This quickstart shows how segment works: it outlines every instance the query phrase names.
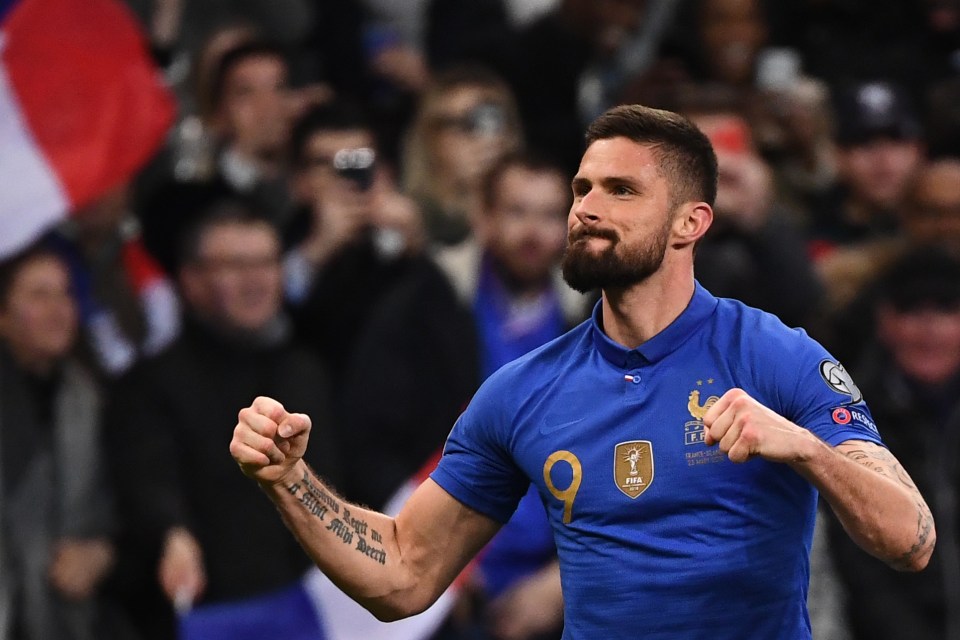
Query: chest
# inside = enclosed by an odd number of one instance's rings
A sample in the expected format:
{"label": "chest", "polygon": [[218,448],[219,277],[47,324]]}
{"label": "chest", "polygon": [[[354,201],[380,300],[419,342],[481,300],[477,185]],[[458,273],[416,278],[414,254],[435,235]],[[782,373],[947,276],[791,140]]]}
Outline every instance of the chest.
{"label": "chest", "polygon": [[552,390],[542,398],[537,410],[519,417],[514,457],[539,489],[551,518],[558,525],[583,526],[641,526],[645,523],[684,529],[696,524],[698,515],[716,514],[734,528],[753,513],[779,507],[784,494],[796,499],[802,491],[798,477],[785,467],[754,459],[744,464],[732,464],[716,445],[706,446],[703,418],[710,405],[731,388],[745,384],[735,373],[712,364],[696,367],[595,371],[567,388]]}

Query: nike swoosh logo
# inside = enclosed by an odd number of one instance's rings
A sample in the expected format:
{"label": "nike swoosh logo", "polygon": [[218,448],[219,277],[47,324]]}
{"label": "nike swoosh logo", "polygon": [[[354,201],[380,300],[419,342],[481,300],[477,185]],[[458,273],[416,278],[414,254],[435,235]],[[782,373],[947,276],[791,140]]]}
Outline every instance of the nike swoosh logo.
{"label": "nike swoosh logo", "polygon": [[562,423],[546,424],[541,425],[540,430],[541,434],[546,435],[557,431],[561,429],[567,428],[583,422],[584,418]]}

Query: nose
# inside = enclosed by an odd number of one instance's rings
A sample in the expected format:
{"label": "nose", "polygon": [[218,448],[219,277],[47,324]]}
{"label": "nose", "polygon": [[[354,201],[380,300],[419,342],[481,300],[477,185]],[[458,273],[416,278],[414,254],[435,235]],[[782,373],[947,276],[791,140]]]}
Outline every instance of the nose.
{"label": "nose", "polygon": [[590,225],[597,223],[600,219],[599,215],[595,213],[596,209],[594,203],[593,190],[578,198],[575,198],[571,208],[571,212],[578,220],[581,224]]}

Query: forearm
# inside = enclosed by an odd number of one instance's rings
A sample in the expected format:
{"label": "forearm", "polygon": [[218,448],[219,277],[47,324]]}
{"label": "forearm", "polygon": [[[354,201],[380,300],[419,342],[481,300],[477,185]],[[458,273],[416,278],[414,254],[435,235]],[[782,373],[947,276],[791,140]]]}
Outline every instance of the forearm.
{"label": "forearm", "polygon": [[811,444],[808,455],[792,466],[818,488],[849,535],[861,548],[899,570],[916,571],[925,567],[933,550],[936,538],[933,517],[926,503],[907,473],[887,450],[873,443],[850,441],[834,449],[819,441]]}
{"label": "forearm", "polygon": [[418,612],[429,606],[442,589],[432,589],[423,583],[403,561],[394,519],[379,513],[350,504],[339,497],[328,487],[301,460],[288,479],[275,484],[260,483],[264,490],[277,506],[285,523],[319,568],[344,592],[381,619],[398,619]]}
{"label": "forearm", "polygon": [[459,502],[432,480],[425,480],[412,494],[395,519],[345,502],[319,480],[303,460],[311,425],[308,415],[289,413],[275,400],[259,396],[250,407],[241,410],[229,451],[246,475],[256,480],[278,507],[284,520],[320,569],[340,588],[381,620],[394,620],[420,612],[433,603],[467,563],[498,530],[501,524]]}

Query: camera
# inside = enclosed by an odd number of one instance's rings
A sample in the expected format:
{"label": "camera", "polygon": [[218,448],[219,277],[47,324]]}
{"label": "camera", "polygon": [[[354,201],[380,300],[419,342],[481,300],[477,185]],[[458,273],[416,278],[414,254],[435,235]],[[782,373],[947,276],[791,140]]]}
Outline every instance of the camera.
{"label": "camera", "polygon": [[334,169],[338,175],[353,182],[359,191],[368,191],[374,182],[376,153],[373,149],[366,147],[341,149],[334,154],[332,164]]}

